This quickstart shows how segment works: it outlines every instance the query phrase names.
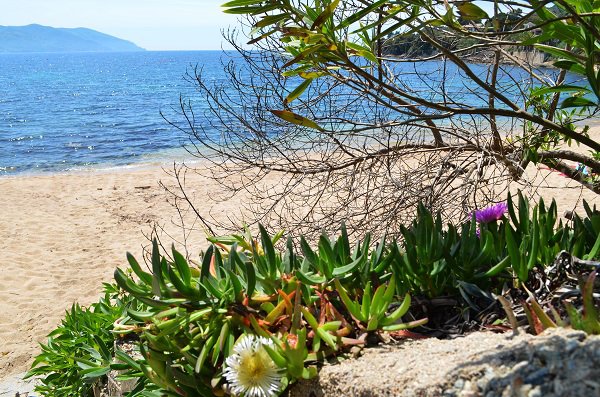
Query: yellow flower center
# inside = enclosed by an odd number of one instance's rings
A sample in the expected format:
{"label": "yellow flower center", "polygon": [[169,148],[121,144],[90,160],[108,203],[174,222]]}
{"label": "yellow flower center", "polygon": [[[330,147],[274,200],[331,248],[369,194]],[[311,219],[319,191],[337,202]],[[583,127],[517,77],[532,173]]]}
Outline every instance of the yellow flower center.
{"label": "yellow flower center", "polygon": [[242,383],[247,383],[255,385],[260,383],[262,381],[269,371],[268,365],[270,357],[265,357],[267,354],[261,351],[257,351],[243,356],[240,362],[240,377],[244,379]]}

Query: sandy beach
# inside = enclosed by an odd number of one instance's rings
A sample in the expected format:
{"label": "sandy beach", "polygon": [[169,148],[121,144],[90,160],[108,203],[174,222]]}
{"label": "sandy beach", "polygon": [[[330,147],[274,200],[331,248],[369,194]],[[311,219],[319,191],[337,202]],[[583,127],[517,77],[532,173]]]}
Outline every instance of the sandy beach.
{"label": "sandy beach", "polygon": [[[0,246],[3,281],[0,285],[0,379],[9,375],[27,370],[38,351],[38,343],[44,341],[47,334],[59,324],[65,310],[75,302],[85,305],[97,300],[102,289],[102,282],[111,282],[114,269],[118,266],[126,267],[125,253],[128,251],[141,258],[142,247],[148,244],[147,236],[155,222],[164,225],[166,232],[177,238],[181,233],[175,223],[179,215],[169,201],[169,196],[159,184],[174,185],[174,179],[166,173],[160,165],[148,165],[142,167],[45,175],[0,177],[0,193],[3,205],[0,214]],[[556,198],[559,205],[559,214],[579,207],[583,198],[593,203],[600,203],[593,193],[584,189],[557,173],[531,167],[527,174],[542,186],[537,193],[549,199]],[[207,198],[219,193],[219,187],[215,182],[197,176],[187,184],[195,186],[191,192],[198,203],[207,203]],[[217,206],[203,205],[199,207],[203,214],[224,217],[238,210],[240,202],[237,198]],[[189,241],[198,251],[206,246],[200,229]],[[594,133],[600,135],[600,127],[594,127]]]}
{"label": "sandy beach", "polygon": [[[38,350],[37,344],[60,322],[65,310],[75,301],[85,305],[97,300],[101,291],[103,282],[111,282],[114,267],[126,265],[125,253],[129,251],[141,259],[143,246],[148,245],[148,235],[156,223],[164,226],[166,232],[172,234],[174,240],[181,238],[181,232],[173,222],[178,222],[178,214],[169,201],[169,196],[159,184],[161,180],[166,184],[175,182],[159,164],[135,168],[47,175],[9,177],[0,178],[0,192],[3,201],[0,222],[3,282],[0,287],[0,377],[27,369]],[[216,185],[206,179],[194,184],[196,195],[213,195]],[[205,246],[203,232],[198,230],[196,242],[192,243],[199,250]],[[224,215],[235,209],[235,202],[218,209]],[[209,214],[209,208],[201,208],[205,215]]]}

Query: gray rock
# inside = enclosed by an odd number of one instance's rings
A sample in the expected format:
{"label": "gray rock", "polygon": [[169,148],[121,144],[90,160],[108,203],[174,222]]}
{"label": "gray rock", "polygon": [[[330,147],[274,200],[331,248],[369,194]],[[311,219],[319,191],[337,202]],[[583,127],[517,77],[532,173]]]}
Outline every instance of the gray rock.
{"label": "gray rock", "polygon": [[301,382],[292,388],[289,395],[294,397],[307,396],[407,396],[423,397],[430,396],[541,397],[554,397],[563,396],[584,397],[600,395],[600,336],[586,336],[583,332],[560,328],[549,330],[537,337],[525,334],[514,336],[489,333],[475,333],[465,337],[452,340],[441,340],[431,339],[405,342],[399,345],[365,349],[362,357],[345,361],[338,365],[324,366],[316,379]]}
{"label": "gray rock", "polygon": [[18,373],[3,379],[0,382],[0,397],[14,397],[18,395],[20,397],[34,397],[33,391],[36,385],[39,384],[39,380],[35,378],[24,380],[25,373]]}

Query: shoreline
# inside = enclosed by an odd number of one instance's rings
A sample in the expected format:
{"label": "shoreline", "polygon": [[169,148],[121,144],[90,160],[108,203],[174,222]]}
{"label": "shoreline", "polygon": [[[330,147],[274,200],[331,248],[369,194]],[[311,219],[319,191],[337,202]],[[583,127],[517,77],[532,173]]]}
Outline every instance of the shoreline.
{"label": "shoreline", "polygon": [[[184,163],[190,165],[201,165],[207,160],[196,157],[190,153],[186,147],[180,147],[165,149],[152,153],[147,153],[140,156],[134,161],[121,164],[117,164],[109,162],[72,166],[71,168],[62,169],[55,165],[40,169],[32,169],[20,171],[9,171],[3,170],[0,166],[0,180],[27,177],[42,177],[46,176],[97,173],[103,173],[132,172],[151,169],[157,167],[170,167],[175,163]],[[594,135],[600,136],[600,117],[586,119],[585,122],[578,121],[574,124],[580,129],[587,125],[591,129],[599,129]],[[194,146],[190,144],[190,150],[194,151]]]}
{"label": "shoreline", "polygon": [[[148,236],[156,223],[164,228],[161,234],[167,246],[173,241],[180,248],[183,240],[193,250],[192,255],[207,247],[204,231],[197,226],[193,233],[185,238],[178,224],[181,216],[173,206],[172,199],[158,183],[162,183],[172,188],[177,187],[173,178],[165,173],[164,164],[146,163],[131,167],[74,171],[59,173],[0,177],[0,191],[2,195],[4,210],[0,216],[0,249],[4,254],[4,283],[0,285],[0,300],[3,304],[0,314],[0,380],[27,370],[33,359],[39,352],[38,342],[45,342],[47,334],[59,324],[66,310],[75,302],[84,305],[97,301],[100,296],[103,282],[112,282],[114,269],[127,267],[126,252],[130,252],[140,261],[143,247],[149,244]],[[587,199],[591,205],[600,203],[598,196],[555,172],[530,167],[527,171],[529,182],[540,187],[535,194],[545,198],[547,205],[552,197],[557,200],[559,217],[566,210],[581,209],[581,198]],[[224,197],[218,183],[195,173],[186,176],[188,192],[203,216],[227,220],[229,216],[239,214],[244,204],[244,196]],[[278,183],[278,175],[269,175],[268,183]],[[600,127],[594,127],[593,134],[600,137]],[[194,165],[202,170],[202,161]]]}
{"label": "shoreline", "polygon": [[202,163],[203,160],[194,156],[184,147],[179,147],[157,151],[151,154],[145,154],[136,158],[137,161],[125,162],[121,163],[109,162],[80,165],[76,165],[69,168],[61,168],[56,165],[43,168],[37,168],[19,171],[0,171],[0,181],[5,178],[12,178],[41,176],[64,175],[95,172],[103,173],[136,170],[163,166],[170,166],[174,162],[190,164],[195,164]]}

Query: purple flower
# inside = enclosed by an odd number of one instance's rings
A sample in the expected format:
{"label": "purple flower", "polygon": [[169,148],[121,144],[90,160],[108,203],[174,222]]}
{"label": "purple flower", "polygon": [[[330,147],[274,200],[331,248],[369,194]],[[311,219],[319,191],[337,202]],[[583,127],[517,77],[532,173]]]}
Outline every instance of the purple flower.
{"label": "purple flower", "polygon": [[480,210],[475,211],[475,218],[478,223],[487,223],[501,219],[507,211],[507,203],[502,202]]}

